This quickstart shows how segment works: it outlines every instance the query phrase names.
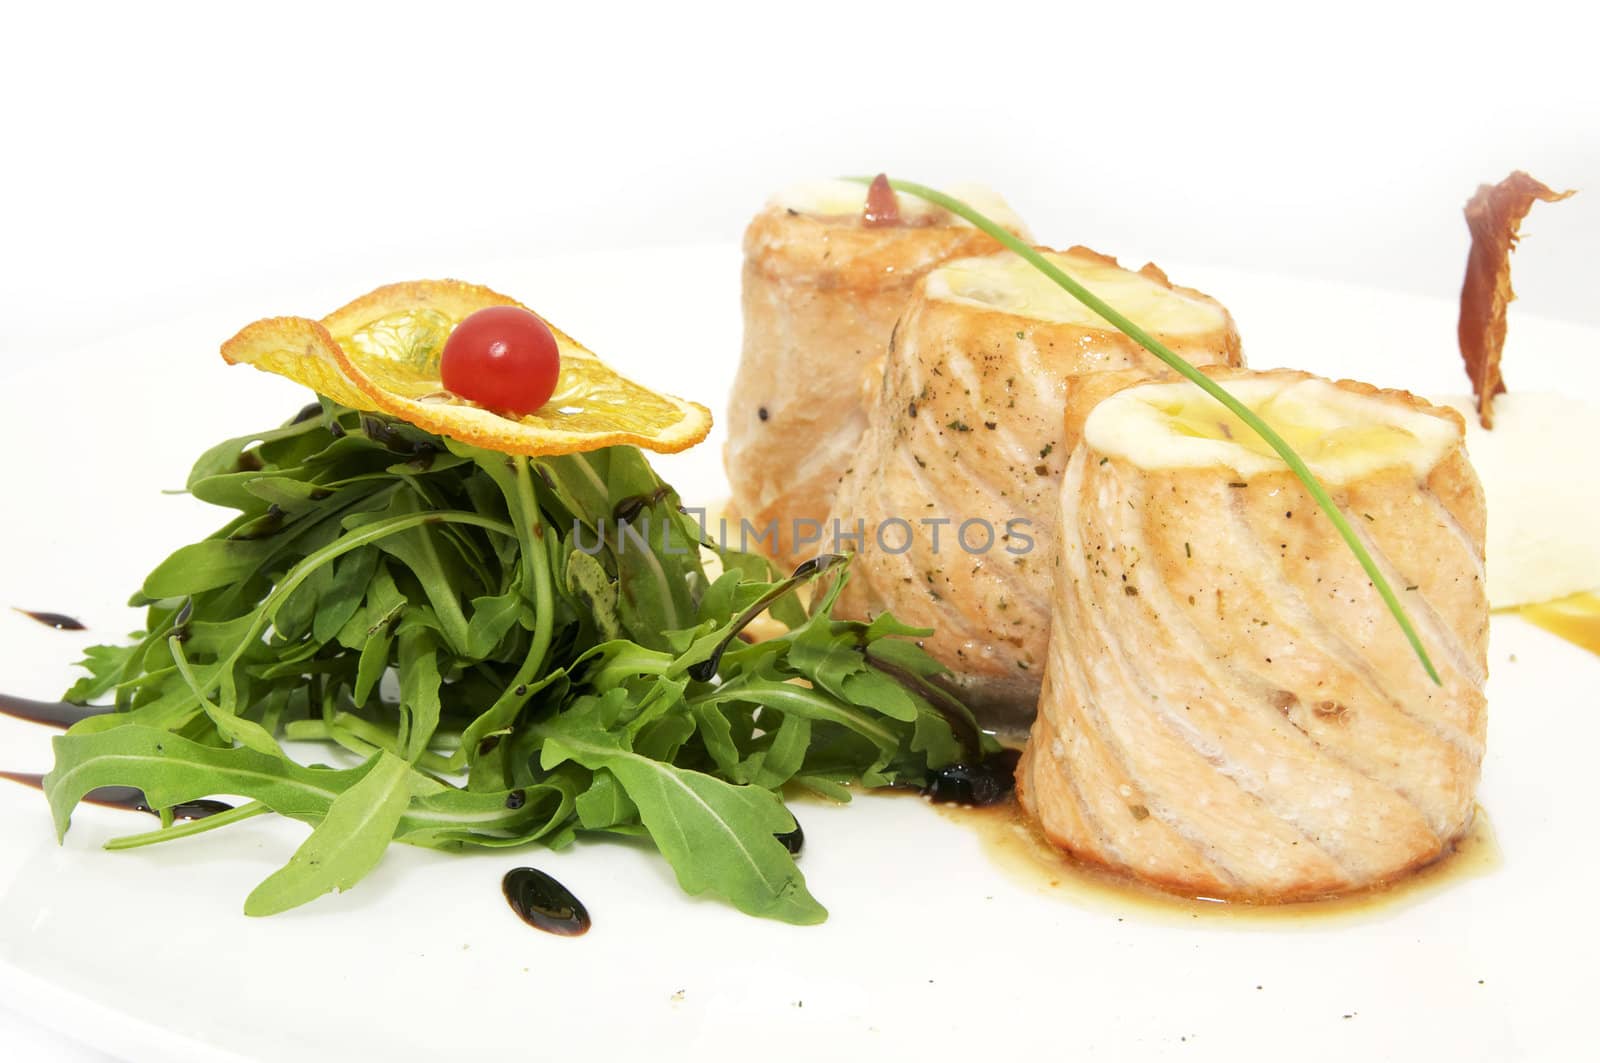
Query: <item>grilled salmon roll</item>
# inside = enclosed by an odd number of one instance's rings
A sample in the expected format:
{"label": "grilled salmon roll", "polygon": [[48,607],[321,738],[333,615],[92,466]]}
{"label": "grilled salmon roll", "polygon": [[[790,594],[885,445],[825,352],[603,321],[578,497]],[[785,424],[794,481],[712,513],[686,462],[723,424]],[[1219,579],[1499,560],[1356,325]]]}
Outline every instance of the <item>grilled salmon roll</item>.
{"label": "grilled salmon roll", "polygon": [[[887,610],[906,623],[935,629],[925,643],[987,725],[1021,734],[1031,720],[1040,688],[1049,625],[1050,555],[1060,475],[1076,440],[1062,430],[1063,389],[1077,373],[1122,368],[1154,373],[1162,364],[1014,254],[1006,253],[948,263],[930,272],[897,327],[881,383],[873,397],[860,453],[847,467],[828,526],[829,545],[858,551],[836,615],[869,618]],[[1086,248],[1047,254],[1056,264],[1195,363],[1237,365],[1242,359],[1239,337],[1230,315],[1218,302],[1198,292],[1174,286],[1153,265],[1135,273]]]}
{"label": "grilled salmon roll", "polygon": [[1465,455],[1460,415],[1407,394],[1283,371],[1216,376],[1296,447],[1330,492],[1402,600],[1443,682],[1433,684],[1355,557],[1300,482],[1251,430],[1189,382],[1137,384],[1103,399],[1092,387],[1067,401],[1068,422],[1083,425],[1061,485],[1049,656],[1039,711],[1018,769],[1018,799],[1054,844],[1078,857],[1184,894],[1267,902],[1318,898],[1382,883],[1436,858],[1470,826],[1485,736],[1488,611],[1484,580],[1485,507],[1479,482]]}
{"label": "grilled salmon roll", "polygon": [[[750,523],[747,545],[790,567],[819,552],[813,533],[827,515],[839,478],[854,456],[867,422],[861,405],[863,372],[881,372],[881,359],[892,328],[918,279],[941,261],[997,250],[996,240],[924,200],[883,189],[877,212],[868,212],[866,186],[846,181],[821,181],[780,192],[753,220],[745,233],[742,295],[744,325],[742,358],[729,401],[724,461],[731,491],[730,516]],[[1027,235],[1023,224],[997,195],[979,187],[955,186],[951,191],[1019,235]]]}

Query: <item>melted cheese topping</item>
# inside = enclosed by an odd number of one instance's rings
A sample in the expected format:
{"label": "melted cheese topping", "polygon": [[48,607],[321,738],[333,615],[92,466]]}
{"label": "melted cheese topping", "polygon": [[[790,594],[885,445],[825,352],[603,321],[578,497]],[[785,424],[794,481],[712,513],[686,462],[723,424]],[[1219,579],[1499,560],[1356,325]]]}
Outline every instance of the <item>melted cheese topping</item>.
{"label": "melted cheese topping", "polygon": [[[927,297],[990,309],[999,309],[1022,317],[1107,330],[1114,327],[1020,257],[1008,252],[996,255],[955,260],[930,273],[927,283]],[[1111,306],[1154,333],[1170,335],[1190,335],[1222,330],[1226,323],[1225,311],[1215,303],[1176,292],[1150,278],[1091,257],[1048,251],[1044,256]]]}
{"label": "melted cheese topping", "polygon": [[[801,183],[785,189],[769,200],[768,206],[788,209],[815,216],[859,221],[865,207],[867,186],[857,182],[838,179],[823,179]],[[965,202],[1014,233],[1028,239],[1028,232],[1021,220],[1000,195],[982,185],[957,183],[939,190]],[[969,223],[920,198],[904,193],[897,193],[902,217],[912,225],[941,224],[969,227]]]}
{"label": "melted cheese topping", "polygon": [[[1425,476],[1461,438],[1451,420],[1418,411],[1398,400],[1348,391],[1323,380],[1267,375],[1228,379],[1223,386],[1279,433],[1325,484],[1347,484],[1385,467],[1407,466],[1419,477]],[[1224,467],[1244,477],[1288,468],[1272,449],[1247,425],[1191,382],[1140,385],[1117,393],[1096,406],[1086,421],[1084,435],[1089,446],[1102,455],[1124,459],[1144,469]]]}

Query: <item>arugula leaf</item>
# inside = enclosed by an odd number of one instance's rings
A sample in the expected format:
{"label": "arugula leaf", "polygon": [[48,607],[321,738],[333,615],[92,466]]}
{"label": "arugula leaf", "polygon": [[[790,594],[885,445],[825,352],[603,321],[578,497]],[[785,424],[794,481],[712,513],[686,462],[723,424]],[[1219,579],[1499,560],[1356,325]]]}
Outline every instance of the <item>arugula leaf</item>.
{"label": "arugula leaf", "polygon": [[614,774],[606,769],[602,768],[593,772],[593,780],[589,788],[576,799],[575,807],[581,826],[587,830],[610,830],[631,827],[637,824],[639,816],[638,806],[629,798]]}
{"label": "arugula leaf", "polygon": [[[103,645],[92,646],[86,650],[85,657],[79,664],[87,673],[76,681],[64,694],[64,700],[74,704],[86,704],[106,694],[123,679],[128,667],[138,653],[140,646],[136,643],[125,646]],[[137,638],[141,635],[136,632],[133,637]]]}
{"label": "arugula leaf", "polygon": [[90,791],[101,786],[126,785],[140,789],[153,808],[166,808],[219,793],[238,794],[254,799],[291,818],[320,818],[334,799],[360,776],[358,771],[303,767],[293,761],[244,748],[223,748],[203,744],[161,729],[129,724],[112,730],[83,734],[71,731],[52,740],[55,764],[43,781],[59,837],[65,835],[74,806]]}
{"label": "arugula leaf", "polygon": [[733,785],[700,772],[688,771],[631,751],[617,735],[601,725],[595,710],[600,698],[585,698],[555,723],[540,727],[545,740],[541,764],[550,769],[570,758],[588,768],[609,770],[639,812],[640,819],[676,873],[680,886],[689,893],[713,892],[726,898],[742,911],[798,924],[821,922],[827,913],[806,890],[804,878],[784,845],[774,836],[794,830],[794,820],[775,793],[758,787]]}
{"label": "arugula leaf", "polygon": [[334,799],[325,817],[285,866],[262,882],[246,899],[245,915],[262,916],[283,912],[325,894],[352,887],[378,863],[394,835],[411,796],[411,767],[406,761],[387,753],[380,753],[360,780]]}
{"label": "arugula leaf", "polygon": [[[852,786],[921,785],[933,771],[991,748],[964,707],[939,684],[940,667],[911,641],[924,633],[882,616],[870,624],[835,620],[831,611],[848,572],[845,558],[823,557],[786,577],[761,558],[707,544],[673,492],[633,447],[530,460],[477,449],[321,399],[280,428],[227,440],[200,457],[187,483],[192,494],[234,513],[211,537],[178,549],[144,581],[145,629],[130,645],[90,648],[69,698],[115,697],[117,711],[86,719],[55,740],[56,765],[44,782],[59,832],[88,790],[105,785],[138,786],[157,809],[221,793],[250,799],[236,811],[115,841],[123,849],[190,837],[268,812],[310,823],[314,831],[291,860],[249,895],[249,914],[275,913],[359,882],[393,841],[445,850],[569,844],[585,832],[648,837],[669,862],[686,892],[715,894],[748,913],[806,924],[826,917],[778,835],[794,827],[779,791],[790,784],[845,801]],[[283,740],[322,745],[332,759],[360,757],[359,768],[305,767],[283,752]],[[786,623],[787,635],[750,645],[738,636],[763,610]],[[808,615],[796,592],[817,589]],[[712,580],[705,563],[714,553],[723,571]]]}
{"label": "arugula leaf", "polygon": [[403,746],[405,762],[415,763],[427,749],[439,722],[441,711],[439,660],[436,649],[437,640],[429,626],[419,625],[401,630],[397,670],[400,683],[400,707],[402,715],[399,730],[399,743]]}
{"label": "arugula leaf", "polygon": [[601,563],[588,553],[575,549],[568,557],[566,587],[568,593],[585,605],[593,619],[600,638],[609,641],[623,639],[622,624],[618,616],[619,594],[618,588]]}

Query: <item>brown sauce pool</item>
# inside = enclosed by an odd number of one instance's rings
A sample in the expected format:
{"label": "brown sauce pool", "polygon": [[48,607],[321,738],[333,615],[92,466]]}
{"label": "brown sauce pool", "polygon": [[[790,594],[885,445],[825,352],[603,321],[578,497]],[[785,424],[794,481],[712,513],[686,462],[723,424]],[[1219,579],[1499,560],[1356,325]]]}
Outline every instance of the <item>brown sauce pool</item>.
{"label": "brown sauce pool", "polygon": [[1051,845],[1021,811],[1014,799],[985,808],[934,805],[941,815],[976,832],[989,859],[1015,883],[1073,905],[1107,914],[1136,916],[1155,922],[1190,923],[1199,920],[1246,926],[1253,924],[1280,927],[1286,924],[1354,920],[1420,902],[1454,882],[1488,874],[1502,864],[1501,853],[1489,818],[1479,806],[1468,831],[1445,856],[1393,882],[1325,900],[1279,904],[1252,904],[1183,896],[1162,891],[1119,873],[1081,862]]}
{"label": "brown sauce pool", "polygon": [[584,935],[593,923],[584,905],[569,889],[547,873],[531,867],[518,867],[506,873],[502,881],[502,890],[509,905],[524,922],[537,929],[561,936],[572,937]]}

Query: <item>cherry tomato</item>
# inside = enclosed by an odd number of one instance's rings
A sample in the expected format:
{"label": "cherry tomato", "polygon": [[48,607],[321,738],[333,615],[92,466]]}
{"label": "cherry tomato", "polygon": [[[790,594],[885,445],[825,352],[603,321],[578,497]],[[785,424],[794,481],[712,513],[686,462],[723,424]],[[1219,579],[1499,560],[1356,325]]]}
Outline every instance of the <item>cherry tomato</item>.
{"label": "cherry tomato", "polygon": [[546,404],[555,390],[561,365],[557,343],[550,329],[538,316],[517,306],[497,306],[478,310],[461,321],[447,338],[441,355],[440,372],[445,388],[486,408],[515,415],[530,414]]}

